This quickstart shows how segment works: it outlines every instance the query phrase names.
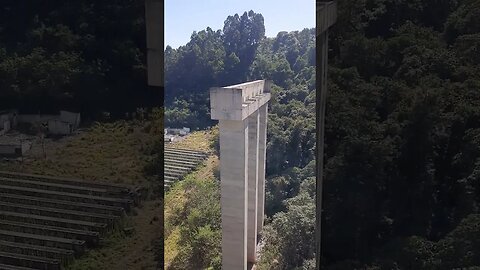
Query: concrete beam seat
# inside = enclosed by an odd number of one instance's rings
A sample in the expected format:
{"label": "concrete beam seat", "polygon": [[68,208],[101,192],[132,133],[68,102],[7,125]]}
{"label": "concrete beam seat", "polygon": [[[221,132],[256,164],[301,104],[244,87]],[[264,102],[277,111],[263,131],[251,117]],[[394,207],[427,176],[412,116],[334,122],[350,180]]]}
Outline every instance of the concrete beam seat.
{"label": "concrete beam seat", "polygon": [[76,186],[70,185],[34,181],[9,178],[4,178],[0,177],[0,184],[4,185],[33,188],[48,190],[64,192],[68,192],[72,193],[83,194],[98,196],[108,196],[109,194],[107,189]]}
{"label": "concrete beam seat", "polygon": [[80,211],[66,210],[55,208],[42,207],[30,205],[26,205],[10,203],[0,202],[0,210],[15,212],[19,213],[32,214],[46,216],[64,218],[75,220],[79,220],[93,222],[112,224],[116,223],[119,219],[119,217],[110,215],[98,214]]}
{"label": "concrete beam seat", "polygon": [[181,164],[185,166],[188,166],[186,165],[193,167],[193,168],[199,165],[199,162],[183,161],[176,160],[172,159],[164,159],[164,164]]}
{"label": "concrete beam seat", "polygon": [[90,246],[94,246],[98,244],[99,240],[99,233],[95,231],[87,231],[83,230],[71,229],[63,227],[59,227],[27,223],[18,222],[5,220],[0,220],[0,229],[3,230],[34,234],[64,238],[82,240],[86,242]]}
{"label": "concrete beam seat", "polygon": [[204,152],[187,149],[173,148],[168,148],[168,147],[163,150],[166,152],[177,153],[182,154],[186,154],[193,155],[201,157],[206,157],[209,155],[205,153]]}
{"label": "concrete beam seat", "polygon": [[0,220],[4,220],[18,222],[35,224],[40,225],[44,225],[58,227],[63,227],[71,229],[79,230],[92,231],[98,232],[101,237],[105,233],[107,228],[107,224],[103,223],[98,223],[83,221],[60,218],[42,216],[29,214],[19,213],[7,211],[0,211]]}
{"label": "concrete beam seat", "polygon": [[191,170],[188,169],[174,168],[167,166],[165,166],[165,171],[171,172],[175,172],[179,173],[183,175],[188,174]]}
{"label": "concrete beam seat", "polygon": [[102,214],[113,215],[122,217],[125,215],[125,211],[122,207],[110,206],[98,204],[94,204],[74,202],[35,197],[36,196],[27,196],[12,194],[0,193],[0,201],[5,202],[24,204],[29,205],[33,205],[45,207],[58,208],[68,210],[84,211],[93,213]]}
{"label": "concrete beam seat", "polygon": [[168,163],[177,163],[186,164],[194,166],[196,166],[204,162],[204,160],[202,159],[194,159],[179,157],[170,157],[166,156],[164,157],[170,160],[163,163],[165,164]]}
{"label": "concrete beam seat", "polygon": [[61,270],[61,264],[59,260],[33,256],[18,254],[6,252],[0,252],[0,261],[4,264],[11,265],[15,265],[23,267],[27,267],[35,269],[50,270]]}
{"label": "concrete beam seat", "polygon": [[177,160],[193,161],[200,162],[204,160],[206,159],[202,157],[190,156],[179,154],[178,153],[164,152],[164,157]]}
{"label": "concrete beam seat", "polygon": [[20,254],[25,255],[43,257],[53,259],[57,259],[66,264],[72,262],[74,258],[74,254],[73,250],[56,248],[43,246],[24,244],[22,243],[12,242],[0,240],[0,252],[7,252]]}
{"label": "concrete beam seat", "polygon": [[81,240],[61,238],[57,237],[46,236],[31,234],[10,231],[0,230],[0,240],[20,243],[32,245],[37,245],[56,248],[73,250],[76,254],[80,255],[84,253],[85,249],[85,241]]}
{"label": "concrete beam seat", "polygon": [[165,160],[164,163],[164,165],[179,166],[189,168],[194,168],[198,166],[201,162],[189,162],[183,161],[169,160]]}
{"label": "concrete beam seat", "polygon": [[0,270],[62,269],[77,256],[84,253],[87,245],[91,247],[98,245],[100,238],[111,228],[120,221],[140,197],[137,190],[125,185],[107,184],[92,182],[76,179],[46,176],[0,171]]}
{"label": "concrete beam seat", "polygon": [[186,167],[179,165],[175,165],[165,164],[164,167],[170,169],[183,171],[188,172],[192,171],[192,168],[190,167]]}
{"label": "concrete beam seat", "polygon": [[99,188],[104,188],[114,192],[122,193],[127,194],[132,191],[132,187],[126,185],[118,184],[113,184],[109,183],[109,184],[78,179],[40,175],[22,173],[12,172],[0,171],[0,177],[29,180],[37,181],[42,182],[54,183],[70,185],[74,185],[86,187]]}
{"label": "concrete beam seat", "polygon": [[192,157],[201,159],[205,159],[207,155],[203,154],[192,153],[186,152],[173,151],[165,149],[164,153],[174,154],[175,155],[179,155],[187,157]]}
{"label": "concrete beam seat", "polygon": [[169,180],[174,181],[178,179],[178,178],[170,176],[164,176],[165,181],[166,180]]}
{"label": "concrete beam seat", "polygon": [[0,270],[39,270],[37,269],[32,268],[28,267],[25,267],[13,265],[9,265],[1,263],[0,264]]}
{"label": "concrete beam seat", "polygon": [[133,200],[127,199],[115,198],[103,197],[87,195],[82,195],[71,193],[28,188],[8,186],[4,185],[0,185],[0,193],[6,193],[22,195],[42,197],[43,198],[51,198],[61,200],[65,200],[75,202],[91,203],[108,205],[113,206],[119,206],[124,208],[128,211],[133,203]]}
{"label": "concrete beam seat", "polygon": [[192,152],[201,153],[205,153],[205,152],[198,150],[191,149],[187,148],[183,148],[171,146],[168,146],[164,148],[167,149],[172,150],[185,151]]}
{"label": "concrete beam seat", "polygon": [[203,154],[207,154],[204,152],[199,150],[195,150],[186,148],[182,148],[176,147],[175,147],[168,146],[164,148],[168,150],[182,151],[196,153]]}
{"label": "concrete beam seat", "polygon": [[178,178],[184,177],[183,176],[186,174],[179,172],[167,170],[164,171],[164,176],[170,176]]}

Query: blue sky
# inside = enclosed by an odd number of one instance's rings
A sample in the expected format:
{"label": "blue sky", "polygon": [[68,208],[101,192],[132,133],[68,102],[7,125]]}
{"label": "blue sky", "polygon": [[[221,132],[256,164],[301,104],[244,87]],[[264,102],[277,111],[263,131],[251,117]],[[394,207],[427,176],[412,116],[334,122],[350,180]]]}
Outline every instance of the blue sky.
{"label": "blue sky", "polygon": [[193,31],[199,31],[210,27],[214,30],[223,29],[223,23],[228,16],[237,13],[240,15],[245,11],[252,10],[263,15],[265,22],[266,37],[275,37],[279,31],[292,31],[315,27],[315,0],[165,0],[165,46],[169,45],[176,48],[188,42]]}

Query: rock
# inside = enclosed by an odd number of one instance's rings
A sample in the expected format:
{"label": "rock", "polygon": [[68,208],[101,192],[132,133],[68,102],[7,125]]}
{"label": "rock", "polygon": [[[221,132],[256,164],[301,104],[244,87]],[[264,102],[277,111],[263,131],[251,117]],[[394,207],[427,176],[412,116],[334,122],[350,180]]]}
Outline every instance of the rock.
{"label": "rock", "polygon": [[127,236],[129,236],[133,234],[134,230],[134,228],[132,227],[126,227],[128,228],[124,228],[123,231]]}

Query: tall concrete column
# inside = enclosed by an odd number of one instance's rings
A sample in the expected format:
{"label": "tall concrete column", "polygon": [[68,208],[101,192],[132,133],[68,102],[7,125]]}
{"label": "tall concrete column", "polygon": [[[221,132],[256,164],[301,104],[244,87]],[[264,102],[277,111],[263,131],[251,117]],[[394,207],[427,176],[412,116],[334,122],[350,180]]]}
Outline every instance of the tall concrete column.
{"label": "tall concrete column", "polygon": [[315,229],[316,237],[316,266],[321,265],[320,259],[321,257],[321,223],[322,217],[323,179],[324,133],[325,111],[326,107],[327,89],[328,50],[328,29],[336,22],[337,16],[337,5],[336,1],[330,1],[316,0],[316,58],[316,132],[317,136],[316,141],[316,231]]}
{"label": "tall concrete column", "polygon": [[259,171],[258,172],[259,164],[259,147],[258,149],[259,141],[259,112],[255,111],[247,118],[248,122],[248,233],[247,258],[248,262],[256,262],[257,229],[258,198],[258,193],[259,189],[258,185]]}
{"label": "tall concrete column", "polygon": [[148,84],[152,86],[164,86],[164,35],[164,4],[162,0],[145,0],[145,10],[146,32],[147,58],[148,76]]}
{"label": "tall concrete column", "polygon": [[210,88],[211,118],[219,121],[220,143],[220,167],[222,226],[222,268],[229,270],[247,270],[247,262],[254,263],[256,259],[257,233],[259,212],[262,213],[262,225],[263,223],[263,202],[261,210],[258,205],[259,198],[263,198],[264,190],[264,184],[259,184],[259,179],[264,179],[265,147],[259,148],[265,138],[261,130],[266,128],[266,105],[270,97],[268,81],[261,80],[225,87]]}
{"label": "tall concrete column", "polygon": [[263,106],[259,108],[259,138],[258,151],[259,155],[258,162],[258,188],[257,199],[258,203],[257,220],[257,232],[261,232],[263,228],[264,222],[264,216],[265,194],[265,184],[266,162],[266,150],[267,128],[268,108],[268,104],[264,104]]}
{"label": "tall concrete column", "polygon": [[220,147],[221,151],[220,155],[221,199],[222,237],[222,269],[246,269],[247,263],[247,231],[248,187],[248,125],[246,121],[224,120],[219,121],[220,141]]}

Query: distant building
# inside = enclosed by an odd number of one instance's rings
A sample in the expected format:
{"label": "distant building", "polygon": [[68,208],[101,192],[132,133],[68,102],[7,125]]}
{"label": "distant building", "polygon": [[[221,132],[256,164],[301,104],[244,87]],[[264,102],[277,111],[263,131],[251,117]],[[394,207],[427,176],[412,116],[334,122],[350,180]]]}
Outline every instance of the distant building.
{"label": "distant building", "polygon": [[48,121],[48,133],[54,135],[68,135],[73,133],[73,127],[71,123],[70,123],[55,119],[53,119]]}
{"label": "distant building", "polygon": [[164,142],[170,143],[176,141],[176,136],[174,135],[169,134],[165,134],[164,137]]}
{"label": "distant building", "polygon": [[184,128],[168,128],[168,127],[164,129],[164,142],[174,142],[180,139],[181,139],[181,137],[188,135],[190,132],[190,128],[182,127]]}
{"label": "distant building", "polygon": [[3,137],[0,141],[0,156],[5,157],[18,157],[22,156],[29,150],[30,150],[32,143],[29,141],[18,140],[14,139],[10,139],[6,137]]}
{"label": "distant building", "polygon": [[17,113],[14,111],[0,111],[0,135],[3,135],[9,131],[16,126],[17,120],[16,115],[17,117]]}
{"label": "distant building", "polygon": [[55,135],[69,135],[73,133],[80,125],[81,118],[79,113],[75,113],[66,111],[60,111],[60,115],[50,115],[32,114],[18,115],[18,123],[40,124],[44,125],[47,129],[48,134]]}
{"label": "distant building", "polygon": [[11,128],[11,123],[9,119],[8,114],[0,114],[0,135],[2,135],[9,131]]}
{"label": "distant building", "polygon": [[167,134],[177,135],[184,136],[189,134],[190,132],[190,128],[189,128],[184,127],[180,129],[178,128],[165,128],[164,133]]}
{"label": "distant building", "polygon": [[60,120],[62,121],[70,124],[73,130],[79,129],[81,117],[80,119],[80,113],[76,113],[65,111],[60,111]]}

